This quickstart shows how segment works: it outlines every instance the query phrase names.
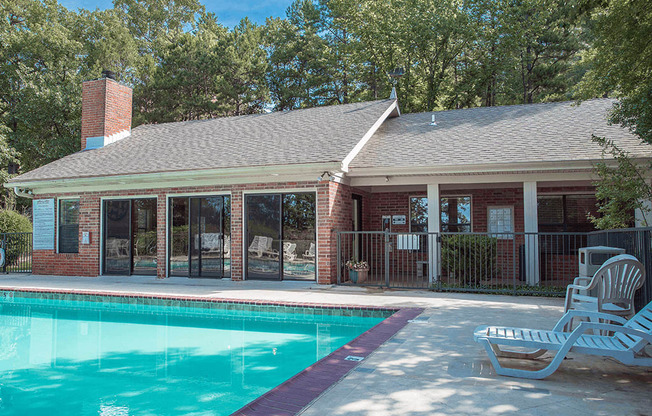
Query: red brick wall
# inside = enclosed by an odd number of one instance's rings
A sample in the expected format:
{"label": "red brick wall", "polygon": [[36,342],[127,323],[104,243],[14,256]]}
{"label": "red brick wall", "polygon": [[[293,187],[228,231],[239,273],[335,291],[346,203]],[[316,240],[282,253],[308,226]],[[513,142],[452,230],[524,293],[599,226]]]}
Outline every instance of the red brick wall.
{"label": "red brick wall", "polygon": [[[330,283],[335,281],[337,275],[336,264],[336,231],[351,229],[351,214],[352,208],[350,187],[330,182],[315,183],[315,181],[265,184],[254,184],[227,186],[194,187],[84,193],[80,199],[80,233],[88,230],[91,234],[91,245],[79,245],[79,253],[73,254],[57,253],[53,250],[36,250],[33,255],[33,274],[96,276],[100,274],[100,208],[101,198],[118,196],[128,198],[139,196],[158,197],[157,210],[157,272],[160,278],[165,275],[166,261],[166,241],[167,223],[166,194],[204,193],[209,192],[222,193],[231,191],[231,271],[233,280],[243,279],[243,192],[268,190],[272,192],[294,190],[306,190],[317,189],[317,254],[318,258],[317,265],[319,283]],[[80,195],[78,194],[37,195],[37,198],[63,198]]]}
{"label": "red brick wall", "polygon": [[108,136],[131,129],[132,107],[132,89],[111,79],[103,78],[84,82],[82,88],[82,110],[81,133],[81,149],[86,149],[86,138],[93,137]]}

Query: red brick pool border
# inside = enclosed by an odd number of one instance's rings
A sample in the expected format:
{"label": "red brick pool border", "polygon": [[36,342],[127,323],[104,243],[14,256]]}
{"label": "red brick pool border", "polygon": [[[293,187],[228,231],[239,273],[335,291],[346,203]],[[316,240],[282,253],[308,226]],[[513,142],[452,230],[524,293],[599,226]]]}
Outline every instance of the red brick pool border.
{"label": "red brick pool border", "polygon": [[348,355],[366,357],[391,338],[411,320],[420,315],[423,309],[417,308],[402,308],[352,341],[317,362],[232,414],[232,416],[291,416],[297,414],[356,367],[360,362],[344,360]]}
{"label": "red brick pool border", "polygon": [[236,416],[294,416],[357,366],[361,362],[344,360],[348,356],[366,357],[391,338],[411,320],[420,315],[423,309],[419,308],[396,308],[299,302],[244,300],[198,296],[183,296],[163,294],[152,295],[147,293],[129,292],[48,289],[0,286],[0,291],[67,294],[114,297],[125,297],[195,301],[257,305],[273,305],[293,307],[304,307],[330,309],[396,311],[392,315],[382,321],[350,342],[305,369],[283,383],[254,400],[232,414]]}

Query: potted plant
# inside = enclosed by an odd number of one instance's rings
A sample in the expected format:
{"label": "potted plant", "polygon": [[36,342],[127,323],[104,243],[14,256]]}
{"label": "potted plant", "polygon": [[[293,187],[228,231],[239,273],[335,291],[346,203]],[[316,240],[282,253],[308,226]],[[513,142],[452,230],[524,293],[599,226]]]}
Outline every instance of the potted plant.
{"label": "potted plant", "polygon": [[362,283],[367,279],[369,270],[370,269],[368,263],[365,261],[359,261],[352,259],[346,262],[346,266],[349,270],[349,276],[350,280],[354,283]]}

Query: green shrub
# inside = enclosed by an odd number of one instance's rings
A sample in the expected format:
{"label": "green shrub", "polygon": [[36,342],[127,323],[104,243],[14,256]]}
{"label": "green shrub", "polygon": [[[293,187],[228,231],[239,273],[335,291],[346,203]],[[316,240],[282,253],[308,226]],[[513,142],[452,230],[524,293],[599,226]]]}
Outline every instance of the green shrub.
{"label": "green shrub", "polygon": [[10,210],[0,210],[0,233],[11,233],[32,232],[32,224],[29,218],[21,214],[16,211]]}
{"label": "green shrub", "polygon": [[482,235],[464,234],[448,235],[442,236],[441,255],[442,267],[442,271],[446,273],[451,277],[459,280],[460,284],[471,285],[477,285],[481,280],[485,280],[498,275],[499,270],[497,266],[497,238]]}
{"label": "green shrub", "polygon": [[28,233],[32,232],[32,224],[29,218],[15,211],[9,210],[0,210],[0,239],[5,243],[6,264],[12,264],[18,259],[20,255],[29,250],[31,237],[23,235],[16,235],[12,233]]}

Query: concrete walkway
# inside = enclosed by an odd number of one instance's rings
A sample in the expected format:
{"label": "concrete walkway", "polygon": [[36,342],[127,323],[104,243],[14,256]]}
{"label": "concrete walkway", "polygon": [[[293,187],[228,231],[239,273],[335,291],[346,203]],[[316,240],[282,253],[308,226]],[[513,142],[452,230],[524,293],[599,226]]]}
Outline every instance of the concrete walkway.
{"label": "concrete walkway", "polygon": [[[159,280],[152,277],[110,277],[86,278],[19,275],[0,275],[0,287],[67,289],[186,295],[234,299],[389,306],[417,306],[425,308],[423,322],[409,324],[302,412],[304,416],[339,415],[505,415],[652,415],[652,369],[625,366],[613,360],[571,354],[558,371],[546,380],[532,381],[496,376],[482,348],[473,342],[472,331],[479,324],[496,324],[550,329],[562,314],[562,299],[442,293],[419,291],[386,291],[324,286],[303,282],[233,282],[229,280],[213,280],[174,278]],[[540,363],[511,360],[511,364],[526,368],[539,367],[550,359],[546,356]]]}

